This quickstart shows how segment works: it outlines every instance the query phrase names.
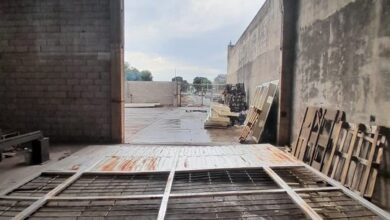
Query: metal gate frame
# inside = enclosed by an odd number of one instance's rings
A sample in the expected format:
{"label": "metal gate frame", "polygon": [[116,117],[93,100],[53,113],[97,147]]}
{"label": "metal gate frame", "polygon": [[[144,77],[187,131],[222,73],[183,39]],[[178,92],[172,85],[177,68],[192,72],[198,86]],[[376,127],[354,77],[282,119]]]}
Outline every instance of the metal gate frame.
{"label": "metal gate frame", "polygon": [[[1,194],[0,199],[15,200],[34,200],[34,202],[12,219],[25,219],[29,217],[40,208],[50,201],[83,200],[133,199],[147,199],[158,198],[162,199],[158,213],[157,219],[161,220],[164,219],[167,211],[169,198],[192,197],[231,195],[257,194],[282,192],[287,193],[292,200],[306,215],[312,219],[323,219],[314,209],[310,207],[298,193],[303,192],[335,191],[337,190],[342,192],[368,209],[382,218],[386,219],[390,219],[389,213],[381,209],[340,184],[336,181],[328,177],[311,167],[305,164],[288,166],[260,166],[254,168],[262,168],[281,189],[254,190],[238,191],[206,192],[198,193],[171,193],[171,191],[175,175],[178,158],[178,153],[176,153],[171,171],[147,171],[125,172],[91,171],[96,165],[104,159],[99,160],[89,167],[80,170],[76,172],[63,171],[47,172],[42,172],[46,174],[72,174],[66,180],[43,196],[39,197],[11,196],[7,194],[42,174],[42,173],[8,189]],[[159,173],[165,173],[169,174],[166,184],[164,193],[156,195],[132,195],[110,196],[67,197],[57,196],[65,189],[77,180],[84,174],[115,174],[119,175],[134,174],[156,174]],[[303,167],[312,172],[330,185],[329,187],[305,188],[292,188],[273,170],[276,168],[293,168],[295,167]],[[230,169],[253,169],[254,167],[238,167],[234,168],[201,169],[189,170],[179,170],[188,172],[193,171],[214,171]]]}

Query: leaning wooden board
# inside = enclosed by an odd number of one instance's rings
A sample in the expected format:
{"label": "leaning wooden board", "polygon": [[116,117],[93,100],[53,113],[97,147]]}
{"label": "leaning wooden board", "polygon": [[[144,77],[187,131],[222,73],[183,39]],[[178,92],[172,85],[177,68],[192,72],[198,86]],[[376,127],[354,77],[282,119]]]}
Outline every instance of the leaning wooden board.
{"label": "leaning wooden board", "polygon": [[251,106],[248,112],[246,121],[244,122],[244,126],[241,133],[239,139],[241,144],[246,140],[248,136],[252,134],[252,138],[258,143],[262,143],[262,137],[269,114],[272,105],[274,101],[274,98],[278,88],[278,80],[265,83],[256,87],[256,89]]}
{"label": "leaning wooden board", "polygon": [[261,101],[261,111],[258,117],[258,119],[253,128],[252,138],[257,142],[255,143],[261,143],[262,141],[263,133],[265,129],[265,127],[270,111],[271,108],[274,101],[275,95],[277,91],[278,87],[278,82],[277,80],[265,84],[264,86],[268,87],[267,92],[262,96],[264,97]]}

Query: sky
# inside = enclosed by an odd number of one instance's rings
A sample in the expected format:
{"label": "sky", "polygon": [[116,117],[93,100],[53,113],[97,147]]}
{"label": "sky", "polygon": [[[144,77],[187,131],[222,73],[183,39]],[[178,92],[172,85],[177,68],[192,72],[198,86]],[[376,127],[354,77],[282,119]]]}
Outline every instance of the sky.
{"label": "sky", "polygon": [[219,74],[226,74],[227,68],[227,47],[230,41],[234,44],[239,38],[261,7],[265,0],[146,0],[125,0],[125,62],[140,70],[151,70],[154,81],[170,81],[175,76],[181,76],[190,83],[197,76],[203,76],[212,80]]}

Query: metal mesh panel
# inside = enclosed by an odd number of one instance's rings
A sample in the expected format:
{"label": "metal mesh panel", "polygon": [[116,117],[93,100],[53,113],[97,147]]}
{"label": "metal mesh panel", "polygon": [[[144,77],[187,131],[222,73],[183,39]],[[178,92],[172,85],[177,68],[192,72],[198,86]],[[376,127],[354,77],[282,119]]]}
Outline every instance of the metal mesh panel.
{"label": "metal mesh panel", "polygon": [[158,211],[161,201],[161,199],[129,199],[127,200],[86,200],[74,201],[76,200],[68,201],[64,200],[54,201],[50,201],[31,216],[29,219],[55,219],[59,220],[64,219],[70,220],[73,219],[88,219],[92,220],[101,219],[113,219],[117,220],[124,219],[128,220],[133,219],[157,219]]}
{"label": "metal mesh panel", "polygon": [[323,187],[330,186],[327,182],[317,175],[315,174],[311,171],[304,167],[290,167],[288,168],[273,168],[273,169],[290,187],[295,188],[308,188]]}
{"label": "metal mesh panel", "polygon": [[33,203],[33,201],[27,200],[16,200],[4,199],[0,199],[0,220],[4,220],[7,219],[7,220],[15,216],[23,210]]}
{"label": "metal mesh panel", "polygon": [[139,174],[123,175],[101,174],[92,175],[88,174],[82,176],[82,177],[72,184],[61,193],[60,196],[107,196],[130,195],[144,195],[148,194],[152,195],[157,194],[163,194],[165,188],[168,175],[167,173],[160,174],[157,173],[153,174]]}
{"label": "metal mesh panel", "polygon": [[304,214],[301,210],[290,198],[286,193],[263,193],[259,194],[243,195],[221,196],[193,197],[187,198],[170,198],[165,219],[264,219],[301,219],[306,218]]}
{"label": "metal mesh panel", "polygon": [[36,197],[42,196],[46,194],[64,181],[69,177],[72,175],[70,174],[56,174],[42,173],[41,175],[28,182],[20,187],[19,187],[8,194],[8,195],[13,196],[38,196]]}
{"label": "metal mesh panel", "polygon": [[241,169],[239,170],[226,170],[204,171],[182,172],[176,172],[174,180],[172,190],[173,193],[187,193],[208,192],[231,191],[256,190],[269,189],[275,189],[279,188],[275,182],[261,169]]}
{"label": "metal mesh panel", "polygon": [[302,192],[298,193],[306,202],[309,206],[313,208],[317,213],[325,219],[353,218],[354,219],[380,219],[380,218],[356,201],[352,199],[340,191],[314,191],[312,192]]}

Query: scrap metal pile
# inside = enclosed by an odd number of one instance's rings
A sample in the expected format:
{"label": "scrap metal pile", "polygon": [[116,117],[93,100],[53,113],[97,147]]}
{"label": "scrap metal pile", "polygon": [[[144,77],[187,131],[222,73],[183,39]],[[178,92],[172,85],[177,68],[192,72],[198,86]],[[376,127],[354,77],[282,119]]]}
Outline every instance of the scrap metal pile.
{"label": "scrap metal pile", "polygon": [[[2,158],[4,151],[14,151],[14,147],[21,145],[25,146],[25,145],[29,147],[30,154],[30,159],[26,162],[30,164],[39,164],[49,160],[49,138],[43,136],[42,132],[38,131],[22,134],[16,131],[8,130],[4,130],[0,129],[0,162]],[[14,155],[16,153],[12,152],[10,154]]]}

